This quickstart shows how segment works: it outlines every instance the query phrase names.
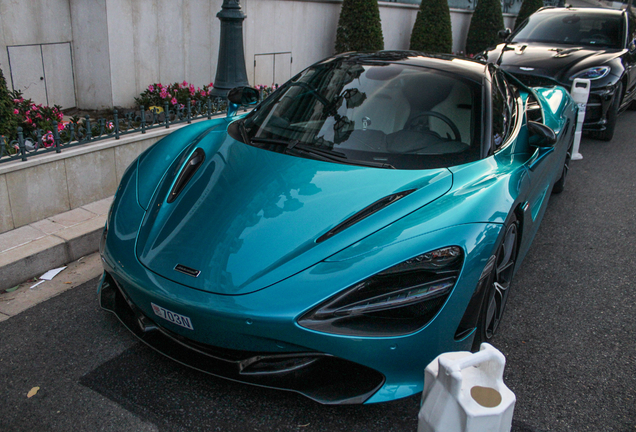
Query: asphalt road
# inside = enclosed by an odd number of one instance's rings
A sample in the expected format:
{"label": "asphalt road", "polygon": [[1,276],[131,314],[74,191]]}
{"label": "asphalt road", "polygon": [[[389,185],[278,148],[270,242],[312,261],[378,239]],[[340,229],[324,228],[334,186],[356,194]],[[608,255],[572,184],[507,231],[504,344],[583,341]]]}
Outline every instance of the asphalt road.
{"label": "asphalt road", "polygon": [[[609,143],[584,139],[582,145],[583,161],[573,162],[565,193],[553,197],[535,241],[515,279],[501,331],[493,342],[507,357],[505,381],[517,396],[513,432],[576,431],[636,431],[636,319],[633,308],[636,298],[634,247],[636,240],[636,111],[620,115],[617,136]],[[416,431],[419,398],[414,397],[382,405],[337,407],[325,407],[293,394],[231,383],[185,369],[150,350],[134,339],[113,316],[98,309],[94,280],[0,323],[0,431]],[[27,398],[28,391],[37,386],[41,388],[34,397]]]}

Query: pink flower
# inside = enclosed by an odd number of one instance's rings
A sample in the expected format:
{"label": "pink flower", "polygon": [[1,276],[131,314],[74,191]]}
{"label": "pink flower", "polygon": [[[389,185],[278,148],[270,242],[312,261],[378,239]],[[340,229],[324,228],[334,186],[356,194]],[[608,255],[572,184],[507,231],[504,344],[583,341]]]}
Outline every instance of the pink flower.
{"label": "pink flower", "polygon": [[157,83],[157,88],[162,89],[163,87],[164,86],[160,83]]}
{"label": "pink flower", "polygon": [[62,113],[58,113],[57,116],[59,121],[63,120],[63,115]]}
{"label": "pink flower", "polygon": [[19,114],[19,110],[18,109],[14,109],[14,114],[17,114],[15,115]]}
{"label": "pink flower", "polygon": [[162,88],[160,92],[160,96],[163,100],[164,99],[168,96],[168,92],[167,92],[166,88]]}
{"label": "pink flower", "polygon": [[185,88],[186,87],[188,87],[188,83],[184,80],[181,84],[181,86]]}
{"label": "pink flower", "polygon": [[213,87],[213,83],[211,81],[209,84],[209,87]]}
{"label": "pink flower", "polygon": [[191,104],[193,105],[197,102],[195,100],[191,100]]}
{"label": "pink flower", "polygon": [[185,107],[184,104],[179,104],[179,108],[182,109],[186,108]]}
{"label": "pink flower", "polygon": [[65,126],[64,122],[60,122],[62,123],[58,123],[57,129],[58,127],[58,132],[62,131],[65,127]]}
{"label": "pink flower", "polygon": [[108,121],[106,124],[106,127],[109,129],[113,129],[114,127],[114,125],[112,121]]}
{"label": "pink flower", "polygon": [[203,90],[200,91],[201,96],[205,97],[206,96],[206,92]]}
{"label": "pink flower", "polygon": [[155,89],[153,85],[152,84],[148,86],[148,89],[151,93],[154,92]]}
{"label": "pink flower", "polygon": [[191,86],[190,89],[190,95],[193,96],[195,95],[195,91],[194,87]]}
{"label": "pink flower", "polygon": [[171,100],[171,104],[174,105],[178,104],[177,103],[177,99],[173,97]]}
{"label": "pink flower", "polygon": [[53,145],[54,145],[54,139],[53,135],[51,131],[48,131],[42,138],[43,143],[45,147],[49,147]]}
{"label": "pink flower", "polygon": [[14,99],[13,102],[15,103],[19,103],[22,101],[18,99]]}

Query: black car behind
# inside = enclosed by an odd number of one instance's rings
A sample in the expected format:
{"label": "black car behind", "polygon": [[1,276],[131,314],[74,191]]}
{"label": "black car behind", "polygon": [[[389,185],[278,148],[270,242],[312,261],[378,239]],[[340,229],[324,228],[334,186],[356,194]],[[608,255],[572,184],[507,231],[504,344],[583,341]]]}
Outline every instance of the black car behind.
{"label": "black car behind", "polygon": [[592,8],[560,8],[549,7],[541,9],[531,16],[502,44],[482,54],[488,61],[499,63],[502,67],[530,85],[550,85],[556,83],[570,89],[575,78],[586,78],[591,80],[591,89],[585,117],[584,130],[591,132],[593,137],[608,141],[612,139],[618,113],[627,108],[636,108],[636,67],[636,18],[631,9],[623,10]]}

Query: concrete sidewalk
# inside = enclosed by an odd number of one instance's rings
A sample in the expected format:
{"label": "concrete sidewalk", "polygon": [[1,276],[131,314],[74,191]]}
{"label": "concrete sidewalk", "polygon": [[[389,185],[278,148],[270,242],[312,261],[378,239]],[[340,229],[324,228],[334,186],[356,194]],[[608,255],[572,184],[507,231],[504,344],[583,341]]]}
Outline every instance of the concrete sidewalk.
{"label": "concrete sidewalk", "polygon": [[0,292],[15,286],[31,278],[38,277],[50,269],[61,267],[97,251],[99,246],[99,239],[103,229],[112,199],[109,197],[19,228],[0,234]]}

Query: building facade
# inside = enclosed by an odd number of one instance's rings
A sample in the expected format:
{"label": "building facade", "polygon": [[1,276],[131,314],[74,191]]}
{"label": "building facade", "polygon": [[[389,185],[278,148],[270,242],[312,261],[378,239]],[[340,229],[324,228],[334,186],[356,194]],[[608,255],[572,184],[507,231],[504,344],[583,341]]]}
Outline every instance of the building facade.
{"label": "building facade", "polygon": [[[0,66],[11,88],[18,89],[37,103],[51,105],[58,104],[64,108],[101,109],[133,106],[135,97],[152,83],[169,83],[186,81],[199,87],[212,82],[215,76],[221,23],[215,16],[221,10],[222,0],[41,0],[29,2],[18,0],[0,0]],[[249,81],[251,85],[281,83],[312,63],[333,54],[336,30],[342,0],[241,0],[242,11],[248,16],[243,23],[246,63]],[[385,49],[407,49],[420,0],[379,1]],[[449,0],[453,32],[453,51],[463,51],[475,0]],[[503,0],[505,24],[512,27],[521,0]]]}

